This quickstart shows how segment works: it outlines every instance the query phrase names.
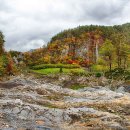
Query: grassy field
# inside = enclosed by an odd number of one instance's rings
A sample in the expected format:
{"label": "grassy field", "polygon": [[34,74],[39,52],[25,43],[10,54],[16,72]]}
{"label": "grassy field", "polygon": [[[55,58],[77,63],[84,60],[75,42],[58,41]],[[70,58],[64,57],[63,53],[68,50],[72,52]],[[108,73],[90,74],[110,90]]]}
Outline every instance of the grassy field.
{"label": "grassy field", "polygon": [[32,66],[31,69],[36,70],[44,69],[49,68],[65,68],[69,69],[80,68],[80,66],[76,64],[42,64],[40,65]]}
{"label": "grassy field", "polygon": [[[46,68],[46,69],[32,70],[33,72],[46,75],[49,74],[56,74],[60,73],[60,68]],[[72,73],[83,73],[86,71],[84,69],[80,68],[76,68],[70,69],[64,68],[62,69],[63,73],[67,74]]]}

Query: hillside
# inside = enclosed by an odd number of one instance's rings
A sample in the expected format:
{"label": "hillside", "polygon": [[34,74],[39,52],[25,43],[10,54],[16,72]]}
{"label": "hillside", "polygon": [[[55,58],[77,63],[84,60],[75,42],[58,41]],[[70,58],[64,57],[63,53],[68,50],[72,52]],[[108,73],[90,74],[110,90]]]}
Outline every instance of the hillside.
{"label": "hillside", "polygon": [[[65,30],[59,33],[53,37],[52,38],[46,47],[41,48],[36,50],[31,53],[25,53],[25,60],[28,64],[29,65],[34,65],[47,63],[51,63],[56,64],[56,63],[71,64],[75,63],[85,67],[89,67],[96,64],[103,66],[107,66],[110,70],[113,67],[123,68],[127,68],[128,66],[130,49],[129,44],[130,46],[130,23],[127,23],[122,25],[108,26],[104,26],[92,25],[88,26],[88,25],[84,26],[80,26],[76,28]],[[33,62],[28,63],[28,59]],[[36,61],[34,62],[33,60],[35,57]]]}
{"label": "hillside", "polygon": [[102,36],[105,38],[110,38],[113,33],[118,32],[122,32],[130,35],[130,23],[126,23],[126,24],[119,25],[109,26],[93,25],[78,26],[78,27],[71,29],[65,30],[52,37],[51,42],[55,41],[56,40],[61,40],[68,37],[69,36],[79,37],[81,34],[88,32],[92,32],[98,30],[100,30],[102,32]]}

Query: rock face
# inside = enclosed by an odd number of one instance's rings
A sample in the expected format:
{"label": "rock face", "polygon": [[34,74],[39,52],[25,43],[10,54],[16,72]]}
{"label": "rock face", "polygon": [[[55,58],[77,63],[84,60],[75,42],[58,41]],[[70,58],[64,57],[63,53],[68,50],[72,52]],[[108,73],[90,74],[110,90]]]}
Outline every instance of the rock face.
{"label": "rock face", "polygon": [[[14,129],[21,130],[110,130],[129,130],[130,124],[130,96],[128,92],[122,91],[125,89],[121,89],[115,92],[110,90],[109,88],[100,86],[96,87],[88,87],[83,89],[77,90],[72,90],[67,88],[63,88],[55,85],[36,81],[36,80],[18,77],[0,85],[0,129],[3,130],[16,130]],[[11,83],[11,88],[10,86]]]}

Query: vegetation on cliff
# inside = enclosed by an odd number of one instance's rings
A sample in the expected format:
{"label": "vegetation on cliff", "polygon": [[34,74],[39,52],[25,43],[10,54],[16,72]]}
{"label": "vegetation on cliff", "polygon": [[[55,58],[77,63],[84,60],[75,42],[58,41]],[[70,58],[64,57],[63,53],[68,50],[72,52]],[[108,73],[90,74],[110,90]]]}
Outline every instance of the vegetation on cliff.
{"label": "vegetation on cliff", "polygon": [[31,52],[26,52],[25,55],[24,60],[27,65],[27,66],[31,66],[43,64],[60,64],[58,63],[67,64],[77,64],[83,67],[85,67],[89,69],[87,70],[102,71],[106,71],[118,68],[128,69],[129,68],[130,52],[130,35],[129,31],[130,29],[130,25],[128,22],[127,24],[111,26],[99,26],[95,25],[85,26],[80,26],[76,28],[66,30],[55,35],[47,45],[42,48],[37,49]]}

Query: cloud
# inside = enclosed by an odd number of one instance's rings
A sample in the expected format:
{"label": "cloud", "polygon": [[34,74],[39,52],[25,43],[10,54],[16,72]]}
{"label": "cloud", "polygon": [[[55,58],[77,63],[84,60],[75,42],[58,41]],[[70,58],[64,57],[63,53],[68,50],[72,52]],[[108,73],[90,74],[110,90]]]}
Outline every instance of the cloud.
{"label": "cloud", "polygon": [[68,28],[72,28],[81,25],[97,24],[102,25],[106,25],[121,24],[130,21],[130,14],[129,16],[130,8],[130,1],[128,0],[73,0],[4,0],[0,0],[0,30],[2,30],[5,36],[6,43],[5,46],[7,50],[11,49],[14,50],[24,51],[40,47],[48,42],[52,36],[61,31]]}
{"label": "cloud", "polygon": [[[27,51],[31,49],[35,49],[43,46],[45,43],[42,39],[36,39],[34,40],[22,40],[17,42],[17,44],[13,44],[12,46],[14,49],[15,50],[19,50],[25,52],[23,51]],[[8,47],[7,46],[7,48],[8,48]]]}

